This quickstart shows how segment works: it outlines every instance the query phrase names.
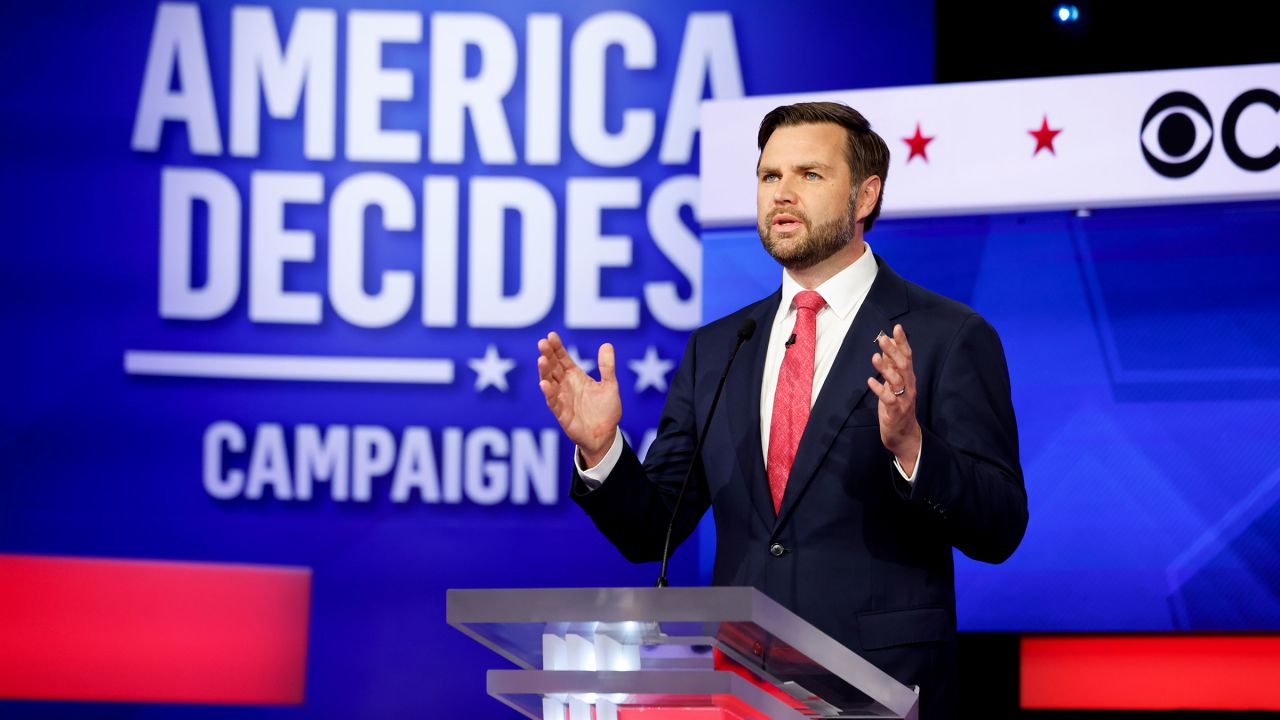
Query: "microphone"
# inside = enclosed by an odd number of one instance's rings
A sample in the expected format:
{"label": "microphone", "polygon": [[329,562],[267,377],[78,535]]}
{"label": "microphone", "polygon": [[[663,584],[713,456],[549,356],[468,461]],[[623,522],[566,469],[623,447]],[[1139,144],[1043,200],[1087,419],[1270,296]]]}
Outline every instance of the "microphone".
{"label": "microphone", "polygon": [[666,575],[671,551],[671,538],[680,507],[685,496],[692,475],[699,462],[703,446],[713,417],[723,390],[728,374],[736,355],[743,344],[753,336],[757,324],[753,318],[747,316],[738,327],[736,343],[729,356],[696,444],[694,453],[677,497],[666,532],[659,578],[655,587],[668,587]]}
{"label": "microphone", "polygon": [[796,337],[796,333],[793,332],[788,339],[784,344],[785,348],[789,349],[789,348],[795,344],[797,339]]}

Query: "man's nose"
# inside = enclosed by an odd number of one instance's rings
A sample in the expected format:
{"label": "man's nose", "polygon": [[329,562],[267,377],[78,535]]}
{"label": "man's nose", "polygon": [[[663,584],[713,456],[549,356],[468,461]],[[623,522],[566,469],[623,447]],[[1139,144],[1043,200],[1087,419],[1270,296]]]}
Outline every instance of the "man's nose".
{"label": "man's nose", "polygon": [[778,204],[794,204],[797,198],[794,188],[793,181],[787,178],[780,178],[774,188],[774,201]]}

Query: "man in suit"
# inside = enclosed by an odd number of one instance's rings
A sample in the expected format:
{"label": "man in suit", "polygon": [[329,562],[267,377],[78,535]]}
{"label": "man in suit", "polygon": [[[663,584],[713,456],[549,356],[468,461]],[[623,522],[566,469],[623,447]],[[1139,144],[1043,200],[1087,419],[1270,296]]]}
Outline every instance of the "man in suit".
{"label": "man in suit", "polygon": [[714,513],[718,535],[713,583],[758,588],[907,685],[921,686],[921,718],[947,717],[956,713],[955,610],[953,547],[978,560],[999,563],[1014,551],[1026,530],[1027,507],[1006,363],[996,331],[973,310],[901,279],[862,239],[878,216],[890,157],[886,145],[858,112],[836,103],[806,103],[776,108],[760,127],[757,175],[758,227],[764,247],[785,268],[779,292],[693,332],[672,383],[656,437],[643,465],[618,432],[621,413],[612,346],[599,348],[599,383],[576,367],[554,332],[539,343],[541,386],[549,406],[577,449],[571,495],[626,557],[635,562],[660,560],[667,524],[718,382],[744,318],[753,318],[759,331],[744,344],[726,380],[723,405],[714,418],[675,526],[676,543],[690,535],[708,506]]}

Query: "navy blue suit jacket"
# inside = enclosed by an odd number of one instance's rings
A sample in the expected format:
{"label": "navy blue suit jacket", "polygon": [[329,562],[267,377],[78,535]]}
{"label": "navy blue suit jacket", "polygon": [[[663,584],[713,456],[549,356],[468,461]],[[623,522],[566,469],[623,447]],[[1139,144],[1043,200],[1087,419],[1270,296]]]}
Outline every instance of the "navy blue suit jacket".
{"label": "navy blue suit jacket", "polygon": [[[980,561],[1004,561],[1021,542],[1028,516],[1007,367],[999,337],[974,310],[903,280],[878,256],[879,272],[839,351],[804,430],[779,513],[773,511],[761,447],[759,408],[766,343],[785,341],[769,335],[781,291],[693,332],[672,383],[656,437],[642,466],[629,446],[603,485],[591,491],[575,476],[571,495],[626,557],[635,562],[660,560],[666,524],[742,319],[754,317],[758,331],[742,348],[729,375],[696,472],[675,527],[674,542],[688,538],[709,506],[714,511],[717,539],[713,584],[754,586],[905,683],[922,686],[922,718],[951,714],[955,699],[953,547]],[[876,394],[868,390],[867,378],[878,376],[871,363],[878,332],[890,333],[898,322],[908,333],[917,381],[917,414],[924,435],[919,469],[912,486],[901,479],[879,437]]]}

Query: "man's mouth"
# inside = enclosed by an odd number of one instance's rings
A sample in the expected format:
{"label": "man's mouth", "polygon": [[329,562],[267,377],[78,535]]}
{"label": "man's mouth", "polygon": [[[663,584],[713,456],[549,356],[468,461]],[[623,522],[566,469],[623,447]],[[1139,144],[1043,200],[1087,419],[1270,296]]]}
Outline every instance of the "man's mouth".
{"label": "man's mouth", "polygon": [[804,226],[801,220],[793,215],[782,213],[774,216],[771,224],[773,229],[784,233],[794,231]]}

